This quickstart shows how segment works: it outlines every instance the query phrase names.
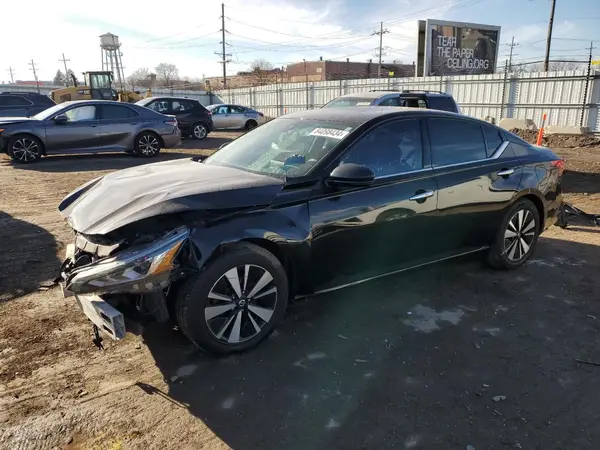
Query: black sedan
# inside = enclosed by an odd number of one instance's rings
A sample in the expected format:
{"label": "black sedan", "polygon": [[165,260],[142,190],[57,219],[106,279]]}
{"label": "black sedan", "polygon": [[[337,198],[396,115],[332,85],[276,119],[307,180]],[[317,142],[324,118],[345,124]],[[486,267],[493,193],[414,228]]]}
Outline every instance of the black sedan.
{"label": "black sedan", "polygon": [[74,229],[76,242],[69,246],[60,276],[66,296],[74,295],[88,318],[116,339],[122,338],[127,327],[125,318],[142,314],[163,322],[174,316],[187,337],[203,349],[221,354],[245,350],[261,342],[283,317],[289,299],[345,287],[426,264],[481,251],[493,267],[510,270],[519,267],[532,255],[540,233],[556,222],[562,204],[561,187],[563,161],[547,148],[534,146],[489,123],[447,112],[401,108],[357,108],[309,110],[280,117],[236,139],[205,160],[197,158],[158,163],[119,171],[91,181],[65,198],[58,208]]}
{"label": "black sedan", "polygon": [[178,128],[176,119],[133,104],[108,101],[92,101],[83,100],[62,103],[47,109],[30,118],[18,117],[10,117],[0,118],[0,151],[8,154],[17,163],[31,163],[37,161],[44,155],[55,153],[91,153],[124,151],[144,157],[152,157],[157,155],[161,149],[177,146],[181,141],[181,133]]}

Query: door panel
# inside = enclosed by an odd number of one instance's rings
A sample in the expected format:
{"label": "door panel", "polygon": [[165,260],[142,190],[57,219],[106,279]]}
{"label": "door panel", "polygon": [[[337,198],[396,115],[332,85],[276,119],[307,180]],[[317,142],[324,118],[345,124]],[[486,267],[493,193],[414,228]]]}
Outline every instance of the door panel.
{"label": "door panel", "polygon": [[246,122],[248,118],[245,114],[243,109],[239,107],[234,105],[230,105],[228,113],[229,113],[229,128],[241,128],[245,127]]}
{"label": "door panel", "polygon": [[137,113],[127,106],[121,105],[101,105],[100,108],[99,122],[101,127],[103,148],[106,150],[126,150],[131,148],[139,119]]}
{"label": "door panel", "polygon": [[429,160],[422,139],[422,132],[419,119],[405,119],[385,122],[368,133],[349,148],[339,159],[339,164],[350,163],[362,165],[370,168],[376,176],[374,186],[338,192],[322,188],[309,203],[312,237],[313,278],[318,287],[325,288],[343,284],[411,265],[418,261],[427,261],[436,251],[437,181],[431,168],[423,162]]}
{"label": "door panel", "polygon": [[[435,251],[435,243],[431,236],[435,228],[437,193],[437,183],[431,171],[424,171],[390,183],[312,200],[309,204],[312,236],[312,275],[317,289],[325,289],[390,271],[430,257]],[[426,193],[432,196],[417,200],[410,200],[414,195]]]}
{"label": "door panel", "polygon": [[217,106],[212,111],[212,117],[215,128],[220,129],[228,128],[230,125],[228,110],[228,106]]}
{"label": "door panel", "polygon": [[446,119],[429,119],[428,123],[431,145],[432,159],[439,187],[437,208],[439,213],[440,226],[444,229],[445,239],[441,242],[440,251],[461,251],[490,245],[492,238],[498,227],[505,209],[510,203],[518,189],[522,174],[521,161],[511,153],[508,145],[500,140],[493,140],[494,134],[483,133],[482,127],[479,123],[466,120]]}
{"label": "door panel", "polygon": [[46,148],[47,152],[77,151],[100,151],[102,148],[102,131],[99,122],[96,118],[96,108],[93,104],[92,105],[78,106],[65,111],[65,113],[70,121],[60,124],[51,119],[45,120],[46,130]]}

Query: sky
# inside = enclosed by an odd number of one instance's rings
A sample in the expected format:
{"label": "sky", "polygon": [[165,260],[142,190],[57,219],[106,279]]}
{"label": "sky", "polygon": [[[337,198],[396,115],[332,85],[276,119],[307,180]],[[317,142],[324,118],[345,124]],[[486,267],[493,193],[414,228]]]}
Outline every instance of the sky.
{"label": "sky", "polygon": [[[380,21],[389,32],[383,35],[384,62],[415,62],[417,19],[453,20],[501,26],[499,64],[507,58],[512,36],[519,45],[514,49],[514,61],[519,62],[543,60],[551,0],[346,0],[225,0],[226,53],[230,54],[226,72],[231,75],[248,68],[253,60],[264,59],[278,67],[307,59],[366,61],[371,57],[375,62],[379,37],[372,32],[379,30]],[[68,59],[67,66],[77,74],[91,70],[101,70],[100,34],[108,32],[118,35],[122,44],[121,51],[126,76],[138,67],[152,69],[161,62],[176,64],[181,75],[196,78],[220,75],[222,70],[217,53],[221,51],[221,3],[204,0],[179,0],[171,4],[161,1],[106,0],[86,4],[86,8],[73,8],[44,0],[29,0],[26,11],[19,2],[3,2],[2,34],[4,42],[0,63],[0,81],[10,81],[9,69],[12,67],[14,80],[33,80],[30,61],[34,60],[39,80],[51,80],[59,69],[64,71],[62,54]],[[557,0],[551,59],[587,59],[589,40],[595,40],[595,60],[600,54],[600,11],[595,0]],[[24,33],[21,17],[28,11],[37,13],[27,13],[27,30],[40,30]],[[103,5],[95,10],[91,5]]]}

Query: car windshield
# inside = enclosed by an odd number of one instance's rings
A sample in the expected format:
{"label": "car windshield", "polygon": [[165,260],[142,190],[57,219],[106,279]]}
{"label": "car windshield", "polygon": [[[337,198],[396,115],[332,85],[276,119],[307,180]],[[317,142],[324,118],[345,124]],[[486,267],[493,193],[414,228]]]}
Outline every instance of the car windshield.
{"label": "car windshield", "polygon": [[65,108],[65,103],[63,103],[51,107],[33,116],[34,119],[40,120],[44,120],[49,117]]}
{"label": "car windshield", "polygon": [[359,97],[343,97],[338,99],[333,100],[325,105],[324,104],[324,108],[331,107],[344,107],[365,106],[370,106],[374,100],[369,98]]}
{"label": "car windshield", "polygon": [[231,142],[208,158],[203,162],[209,165],[221,165],[280,178],[304,176],[353,130],[353,125],[336,122],[279,118],[265,124]]}

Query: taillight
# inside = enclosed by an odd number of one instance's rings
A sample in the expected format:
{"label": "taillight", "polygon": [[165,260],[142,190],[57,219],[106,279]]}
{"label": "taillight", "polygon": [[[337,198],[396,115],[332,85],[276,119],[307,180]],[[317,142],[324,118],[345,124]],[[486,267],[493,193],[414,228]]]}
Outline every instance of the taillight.
{"label": "taillight", "polygon": [[552,166],[558,169],[559,173],[560,174],[562,175],[563,171],[564,173],[565,161],[561,159],[557,160],[551,162]]}

